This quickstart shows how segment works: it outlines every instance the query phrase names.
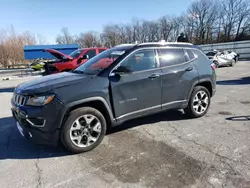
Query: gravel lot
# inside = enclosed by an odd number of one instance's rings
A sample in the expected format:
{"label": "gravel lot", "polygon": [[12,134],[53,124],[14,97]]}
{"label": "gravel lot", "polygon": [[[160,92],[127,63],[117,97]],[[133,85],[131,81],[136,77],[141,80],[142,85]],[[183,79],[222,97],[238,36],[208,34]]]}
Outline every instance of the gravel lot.
{"label": "gravel lot", "polygon": [[210,111],[205,117],[197,119],[188,119],[179,111],[167,112],[128,122],[110,131],[100,146],[91,152],[77,155],[70,155],[61,149],[34,145],[21,137],[11,116],[10,107],[10,99],[15,85],[34,77],[17,78],[7,81],[0,81],[0,184],[2,188],[32,187],[85,187],[97,188],[114,187],[151,187],[178,188],[182,187],[195,188],[240,187],[245,188],[250,187],[250,89],[250,62],[240,62],[234,67],[226,67],[217,69],[217,92],[212,101]]}

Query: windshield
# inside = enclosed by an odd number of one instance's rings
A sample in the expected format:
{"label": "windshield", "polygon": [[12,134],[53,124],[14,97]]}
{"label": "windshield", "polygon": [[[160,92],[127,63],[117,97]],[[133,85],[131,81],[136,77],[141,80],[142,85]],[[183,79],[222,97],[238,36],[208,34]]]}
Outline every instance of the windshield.
{"label": "windshield", "polygon": [[119,56],[123,55],[126,51],[130,49],[132,47],[128,48],[113,48],[105,51],[97,55],[86,62],[73,71],[74,72],[90,74],[97,74],[102,70],[106,68],[114,62]]}
{"label": "windshield", "polygon": [[75,59],[76,58],[78,58],[81,53],[82,53],[83,49],[79,49],[74,51],[70,54],[68,55]]}
{"label": "windshield", "polygon": [[209,56],[213,56],[217,53],[213,52],[209,52],[205,55]]}

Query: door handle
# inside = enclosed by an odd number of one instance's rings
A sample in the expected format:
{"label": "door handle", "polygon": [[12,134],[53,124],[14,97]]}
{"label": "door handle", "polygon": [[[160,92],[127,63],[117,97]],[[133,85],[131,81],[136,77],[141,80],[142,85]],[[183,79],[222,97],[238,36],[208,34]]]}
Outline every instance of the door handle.
{"label": "door handle", "polygon": [[161,74],[153,74],[148,77],[150,79],[155,79],[161,76]]}
{"label": "door handle", "polygon": [[193,67],[189,66],[191,67],[186,68],[185,71],[192,71],[193,69]]}

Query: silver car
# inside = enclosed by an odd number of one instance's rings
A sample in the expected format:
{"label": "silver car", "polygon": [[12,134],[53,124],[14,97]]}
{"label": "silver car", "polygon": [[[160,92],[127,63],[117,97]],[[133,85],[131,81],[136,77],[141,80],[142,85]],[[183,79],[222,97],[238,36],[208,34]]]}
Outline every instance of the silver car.
{"label": "silver car", "polygon": [[206,54],[211,61],[217,66],[215,67],[226,66],[231,66],[233,67],[236,63],[238,59],[238,55],[234,52],[231,50],[225,50],[223,51],[217,51],[209,52]]}

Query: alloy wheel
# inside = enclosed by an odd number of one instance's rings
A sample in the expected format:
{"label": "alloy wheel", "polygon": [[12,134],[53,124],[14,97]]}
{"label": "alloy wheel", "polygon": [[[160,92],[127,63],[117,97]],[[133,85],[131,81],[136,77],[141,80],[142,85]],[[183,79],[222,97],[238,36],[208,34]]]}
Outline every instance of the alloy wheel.
{"label": "alloy wheel", "polygon": [[207,110],[209,102],[209,98],[208,94],[204,91],[199,91],[195,96],[193,102],[193,107],[194,111],[198,114],[202,114],[203,113]]}
{"label": "alloy wheel", "polygon": [[70,138],[73,144],[77,146],[78,147],[86,147],[90,146],[96,142],[100,136],[102,129],[101,123],[99,119],[95,116],[91,114],[87,114],[82,116],[81,116],[75,120],[70,129]]}

